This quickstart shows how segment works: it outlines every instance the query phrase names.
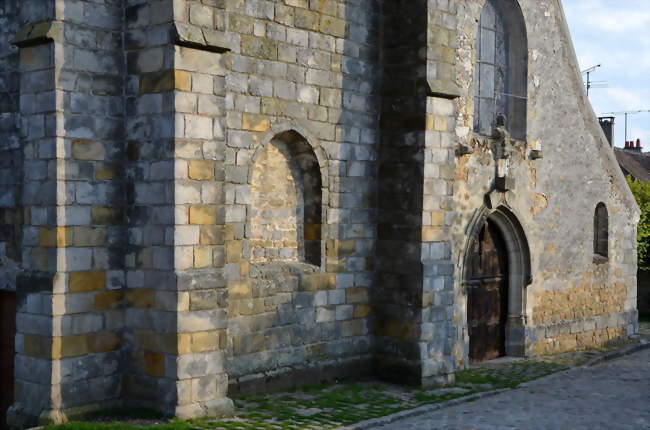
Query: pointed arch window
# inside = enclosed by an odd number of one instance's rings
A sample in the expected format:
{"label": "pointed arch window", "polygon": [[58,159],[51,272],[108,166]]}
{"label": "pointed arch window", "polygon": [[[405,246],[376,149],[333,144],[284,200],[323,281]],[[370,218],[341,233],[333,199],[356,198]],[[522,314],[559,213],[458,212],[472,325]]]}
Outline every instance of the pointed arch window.
{"label": "pointed arch window", "polygon": [[474,108],[474,132],[490,137],[496,124],[496,119],[499,114],[504,114],[507,119],[507,127],[513,138],[526,139],[527,81],[528,58],[526,29],[522,12],[516,0],[487,0],[481,14],[476,41],[477,60],[474,72],[475,79]]}

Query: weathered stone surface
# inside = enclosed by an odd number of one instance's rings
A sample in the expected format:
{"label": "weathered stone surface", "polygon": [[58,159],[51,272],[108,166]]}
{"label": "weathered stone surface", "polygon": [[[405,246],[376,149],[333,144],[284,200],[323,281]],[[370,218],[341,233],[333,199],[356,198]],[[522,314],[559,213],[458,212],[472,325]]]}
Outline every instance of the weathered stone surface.
{"label": "weathered stone surface", "polygon": [[[70,407],[94,408],[123,401],[186,417],[233,411],[226,390],[268,389],[316,375],[327,379],[355,373],[353,363],[403,383],[433,384],[468,364],[466,257],[484,220],[499,221],[511,261],[510,319],[506,332],[508,354],[543,354],[602,345],[635,332],[635,222],[638,214],[583,95],[572,53],[557,46],[569,46],[561,10],[554,2],[518,1],[528,29],[527,72],[526,133],[507,140],[507,125],[498,139],[472,132],[480,110],[474,106],[475,41],[483,0],[455,1],[365,2],[347,0],[221,1],[176,0],[109,2],[85,0],[5,1],[0,16],[0,180],[0,290],[18,289],[17,396],[25,415],[61,417]],[[591,217],[598,202],[606,204],[609,216],[609,256],[593,263]],[[582,136],[583,152],[564,144],[566,135]],[[57,392],[67,393],[52,412],[48,403]],[[515,184],[505,193],[491,188],[497,182]],[[540,141],[544,143],[544,158],[530,157]],[[19,50],[9,45],[13,38],[21,41]]]}

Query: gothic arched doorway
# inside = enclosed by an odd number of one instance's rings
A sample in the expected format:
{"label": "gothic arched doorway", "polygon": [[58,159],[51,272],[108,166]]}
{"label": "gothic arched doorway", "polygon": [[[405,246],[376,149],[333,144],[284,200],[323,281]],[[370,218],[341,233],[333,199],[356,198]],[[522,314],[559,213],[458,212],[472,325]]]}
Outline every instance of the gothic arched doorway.
{"label": "gothic arched doorway", "polygon": [[467,292],[467,304],[469,340],[469,357],[471,362],[480,362],[496,358],[506,354],[505,345],[508,304],[508,262],[506,245],[502,235],[495,223],[487,219],[480,230],[468,257],[467,278],[466,284]]}
{"label": "gothic arched doorway", "polygon": [[478,362],[492,359],[503,355],[514,356],[525,356],[526,342],[525,289],[532,281],[530,265],[530,254],[525,233],[516,216],[504,205],[491,210],[484,206],[476,212],[466,231],[468,239],[461,264],[462,281],[467,300],[466,310],[469,358],[469,362]]}

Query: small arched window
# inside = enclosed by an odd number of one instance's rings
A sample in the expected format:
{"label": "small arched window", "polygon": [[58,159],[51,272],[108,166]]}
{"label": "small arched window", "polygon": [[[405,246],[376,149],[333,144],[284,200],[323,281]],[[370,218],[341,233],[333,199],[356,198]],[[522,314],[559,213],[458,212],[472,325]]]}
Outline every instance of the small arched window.
{"label": "small arched window", "polygon": [[526,139],[527,83],[528,52],[526,30],[523,16],[517,0],[487,0],[481,14],[477,35],[476,48],[477,53],[474,74],[475,97],[474,102],[474,132],[491,137],[497,116],[503,114],[507,119],[507,128],[513,138]]}
{"label": "small arched window", "polygon": [[608,212],[605,204],[601,202],[596,206],[594,217],[594,254],[599,257],[608,258]]}
{"label": "small arched window", "polygon": [[319,266],[321,262],[322,185],[322,179],[319,163],[315,154],[308,142],[300,135],[292,130],[278,135],[267,144],[254,164],[251,183],[251,205],[249,209],[249,228],[248,235],[251,244],[252,262],[289,261],[303,262]]}

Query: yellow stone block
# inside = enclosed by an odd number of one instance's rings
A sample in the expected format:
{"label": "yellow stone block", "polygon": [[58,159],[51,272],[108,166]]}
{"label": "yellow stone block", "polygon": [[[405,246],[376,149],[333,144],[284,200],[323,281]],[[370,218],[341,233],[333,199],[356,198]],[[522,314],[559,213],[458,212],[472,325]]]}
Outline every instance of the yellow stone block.
{"label": "yellow stone block", "polygon": [[154,307],[155,301],[155,291],[146,289],[135,289],[127,291],[126,295],[126,299],[127,303],[134,307],[139,308],[150,308]]}
{"label": "yellow stone block", "polygon": [[197,352],[214,351],[220,349],[220,336],[219,332],[215,331],[211,331],[207,332],[200,332],[192,334],[192,351]]}
{"label": "yellow stone block", "polygon": [[81,227],[71,227],[73,234],[73,240],[72,245],[80,247],[86,247],[103,246],[107,245],[107,232],[104,228]]}
{"label": "yellow stone block", "polygon": [[120,209],[111,207],[103,206],[92,206],[91,211],[91,216],[93,224],[98,225],[120,225],[122,218],[122,213]]}
{"label": "yellow stone block", "polygon": [[179,70],[174,70],[175,84],[175,89],[182,91],[189,92],[191,91],[191,73],[185,71]]}
{"label": "yellow stone block", "polygon": [[240,241],[226,241],[226,259],[228,263],[236,263],[240,261],[242,254],[242,245]]}
{"label": "yellow stone block", "polygon": [[120,291],[107,291],[103,292],[100,292],[95,295],[95,310],[106,310],[115,309],[119,307],[123,298],[123,293]]}
{"label": "yellow stone block", "polygon": [[433,293],[429,292],[424,292],[422,298],[422,306],[423,308],[427,308],[433,305]]}
{"label": "yellow stone block", "polygon": [[206,268],[212,266],[212,248],[204,246],[194,246],[194,268]]}
{"label": "yellow stone block", "polygon": [[156,352],[144,352],[144,359],[145,373],[150,376],[159,377],[165,377],[164,360],[164,354]]}
{"label": "yellow stone block", "polygon": [[348,256],[354,255],[356,251],[356,240],[352,239],[348,239],[344,240],[338,240],[338,251],[337,253],[339,257]]}
{"label": "yellow stone block", "polygon": [[121,345],[121,336],[116,333],[110,332],[101,332],[87,335],[87,347],[89,352],[94,353],[99,353],[111,351],[118,349]]}
{"label": "yellow stone block", "polygon": [[350,304],[359,303],[368,303],[369,299],[368,288],[364,287],[352,287],[346,289],[346,303]]}
{"label": "yellow stone block", "polygon": [[400,321],[393,320],[390,320],[382,322],[380,332],[384,335],[398,339],[407,340],[413,340],[416,338],[415,334],[416,330],[414,324],[407,324]]}
{"label": "yellow stone block", "polygon": [[441,211],[433,211],[430,213],[431,217],[431,226],[440,226],[444,225],[445,216],[445,212]]}
{"label": "yellow stone block", "polygon": [[39,229],[39,245],[43,247],[62,247],[71,246],[73,242],[73,227],[64,227],[46,228],[44,227]]}
{"label": "yellow stone block", "polygon": [[184,354],[188,354],[192,352],[192,335],[189,333],[180,333],[177,337],[177,353],[180,355]]}
{"label": "yellow stone block", "polygon": [[99,164],[95,166],[95,178],[98,180],[109,180],[117,178],[117,168],[110,164],[105,163],[103,164]]}
{"label": "yellow stone block", "polygon": [[29,356],[33,357],[44,358],[51,358],[52,352],[52,338],[50,337],[35,335],[29,335],[27,334],[23,336],[24,340],[23,343],[24,353]]}
{"label": "yellow stone block", "polygon": [[69,277],[68,292],[85,292],[105,289],[106,279],[106,273],[103,271],[86,271],[84,272],[76,272],[70,273]]}
{"label": "yellow stone block", "polygon": [[255,114],[244,113],[242,117],[242,129],[247,130],[260,132],[264,132],[270,130],[270,122],[268,118],[264,116]]}
{"label": "yellow stone block", "polygon": [[229,289],[229,299],[235,299],[252,298],[252,289],[249,283],[245,281],[235,281],[230,284]]}
{"label": "yellow stone block", "polygon": [[208,160],[190,160],[189,163],[189,178],[193,180],[210,180],[214,179],[214,167],[215,169],[214,161]]}
{"label": "yellow stone block", "polygon": [[201,226],[200,231],[200,244],[205,245],[224,245],[224,227],[216,225],[208,225],[206,226]]}
{"label": "yellow stone block", "polygon": [[194,205],[190,207],[189,216],[190,224],[201,225],[206,225],[215,224],[217,219],[217,210],[216,206],[208,205]]}
{"label": "yellow stone block", "polygon": [[100,161],[105,159],[105,148],[101,142],[95,142],[88,140],[76,140],[72,142],[72,157],[77,160],[96,160]]}
{"label": "yellow stone block", "polygon": [[88,335],[79,335],[81,336],[76,336],[54,337],[52,344],[52,358],[55,359],[70,357],[82,356],[88,354]]}
{"label": "yellow stone block", "polygon": [[303,280],[299,288],[304,291],[318,291],[334,289],[336,286],[336,278],[335,274],[329,273],[322,274],[312,274],[304,276]]}
{"label": "yellow stone block", "polygon": [[435,116],[430,114],[428,115],[426,115],[426,117],[425,130],[430,131],[434,131],[435,129]]}
{"label": "yellow stone block", "polygon": [[424,226],[426,227],[422,227],[422,241],[425,242],[431,242],[438,241],[441,237],[442,233],[442,229],[439,227]]}
{"label": "yellow stone block", "polygon": [[140,76],[140,93],[144,94],[149,93],[156,93],[172,91],[175,87],[175,74],[173,70],[164,70],[166,71],[147,73]]}
{"label": "yellow stone block", "polygon": [[57,247],[57,242],[56,238],[57,236],[56,232],[56,228],[52,228],[41,227],[39,230],[39,245],[42,247]]}
{"label": "yellow stone block", "polygon": [[371,315],[371,308],[369,305],[365,304],[362,304],[354,306],[353,313],[353,317],[356,318],[365,318]]}

